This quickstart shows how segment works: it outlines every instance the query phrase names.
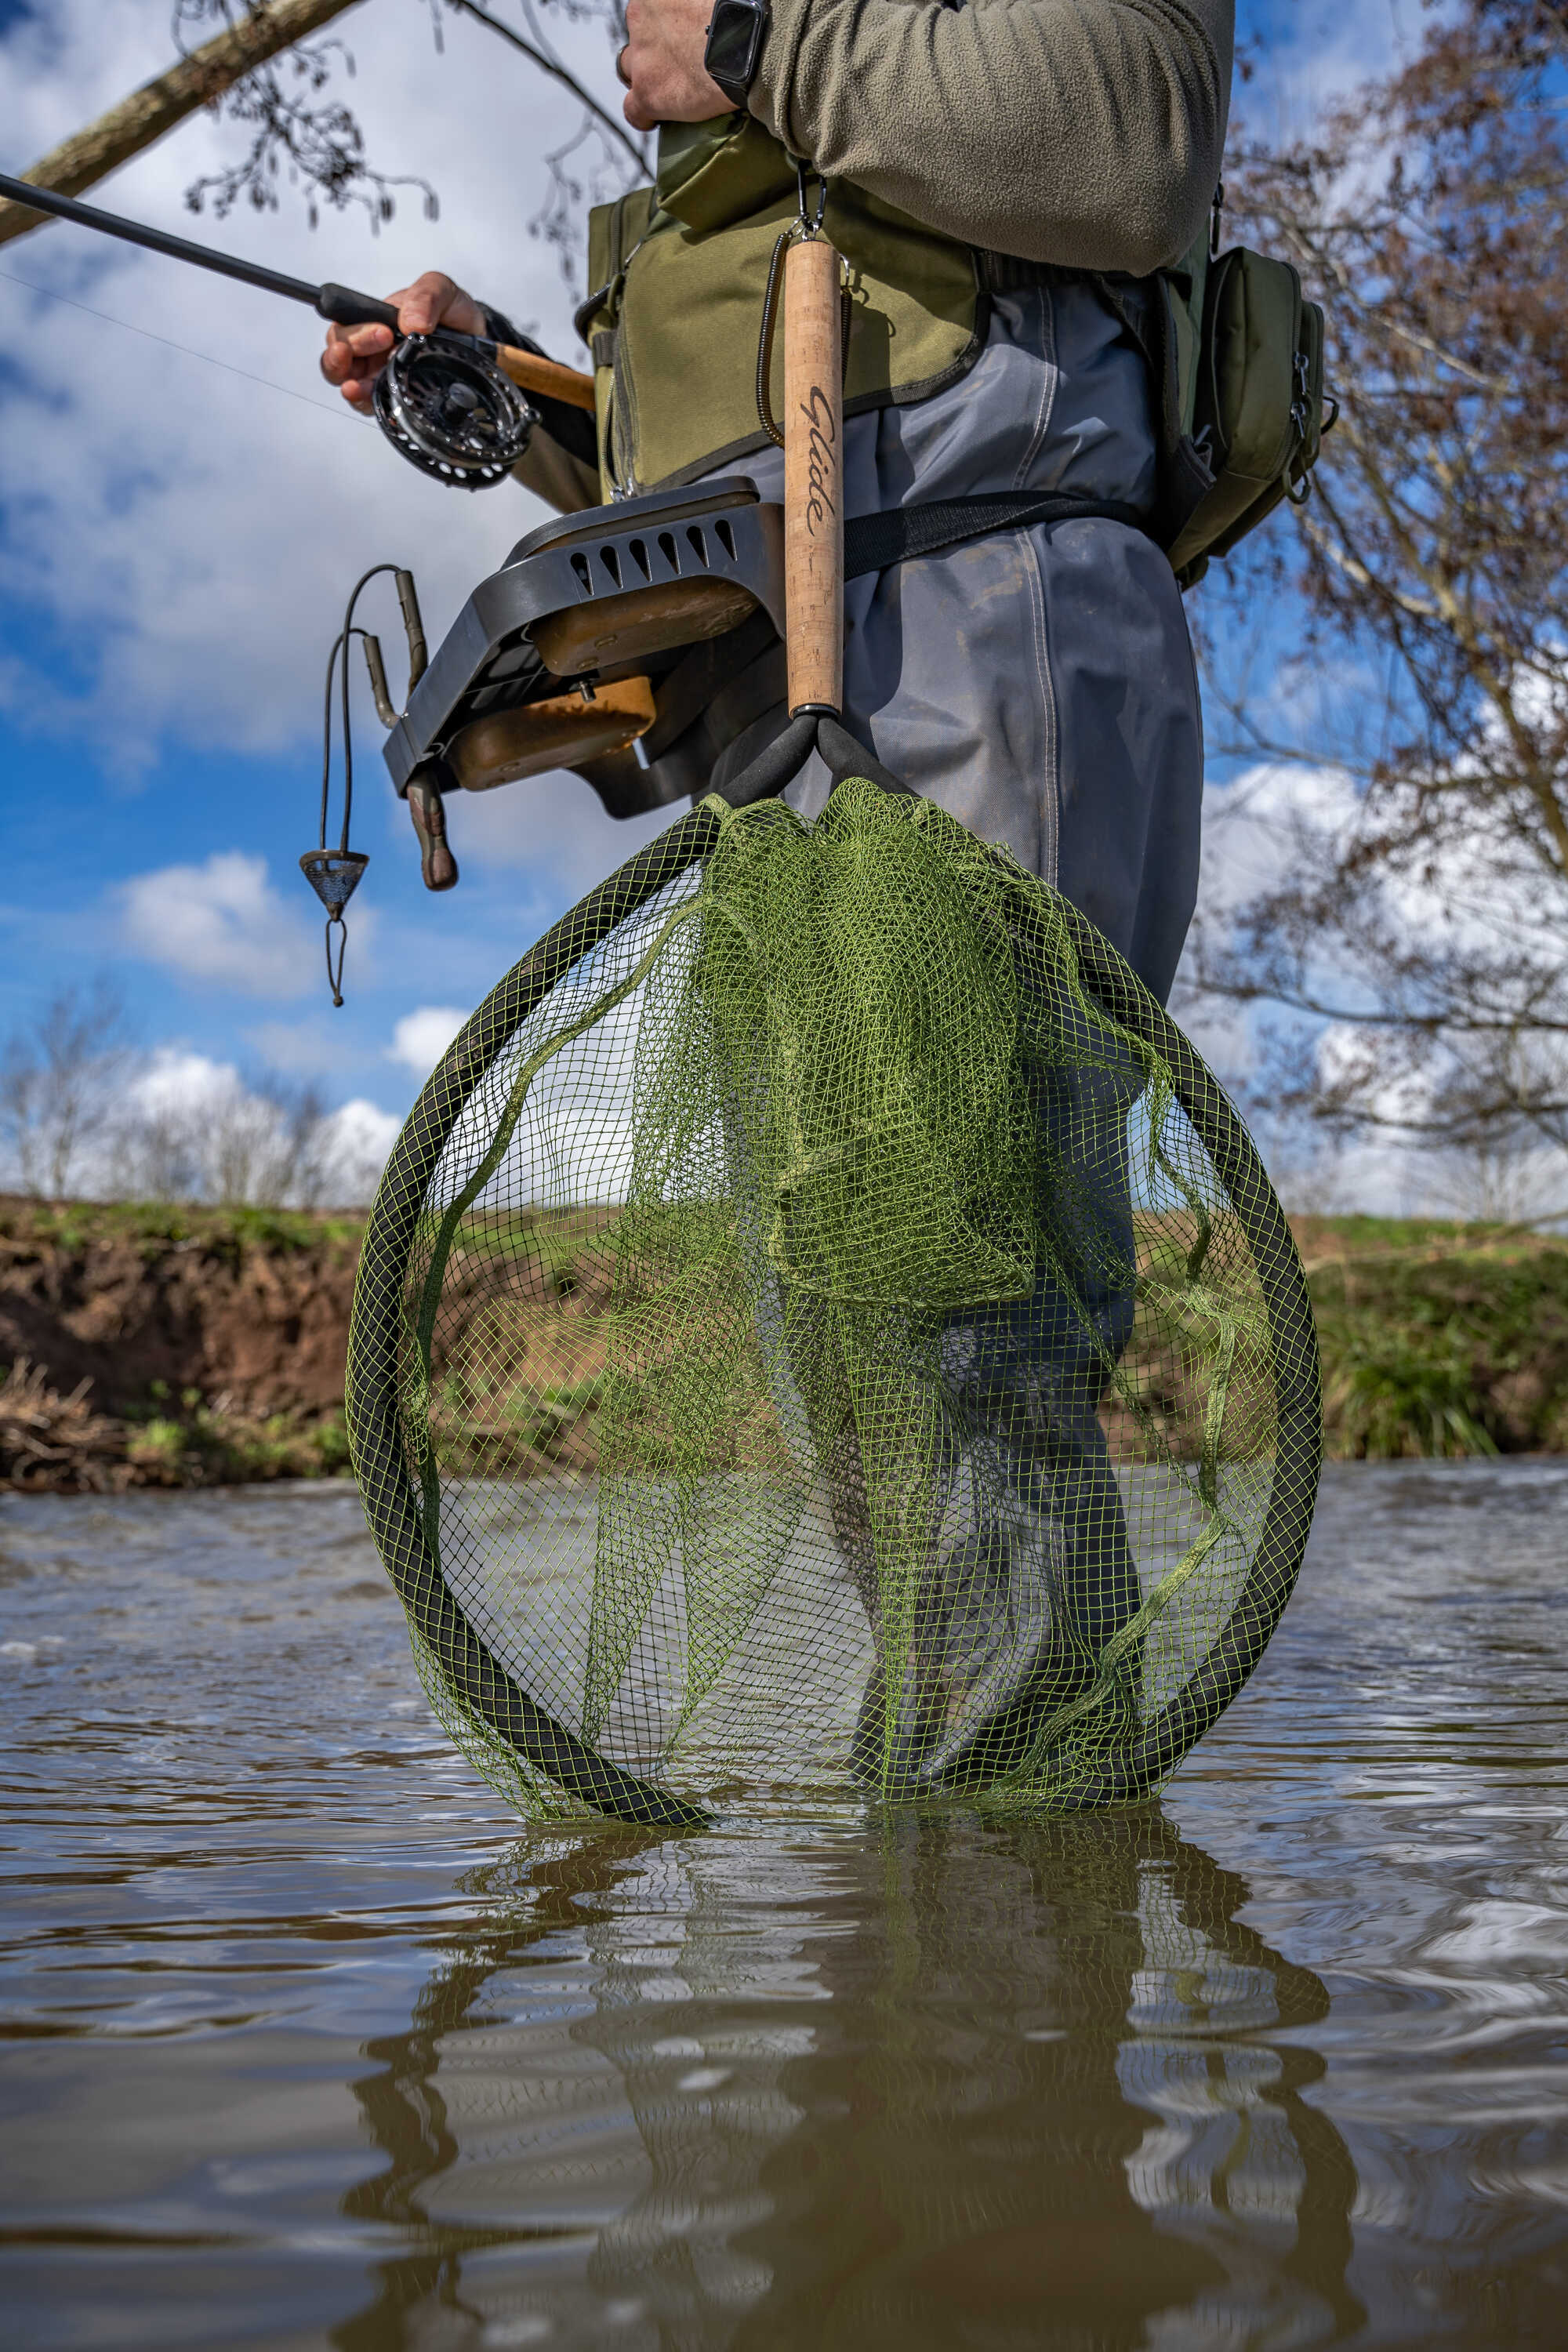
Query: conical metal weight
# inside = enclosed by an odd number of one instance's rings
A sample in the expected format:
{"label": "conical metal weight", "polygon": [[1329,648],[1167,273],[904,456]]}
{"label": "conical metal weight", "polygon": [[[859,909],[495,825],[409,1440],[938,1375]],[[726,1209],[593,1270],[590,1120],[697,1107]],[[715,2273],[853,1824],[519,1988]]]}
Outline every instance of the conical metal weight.
{"label": "conical metal weight", "polygon": [[335,852],[318,849],[302,854],[298,864],[331,919],[340,919],[370,860],[365,854],[345,851]]}

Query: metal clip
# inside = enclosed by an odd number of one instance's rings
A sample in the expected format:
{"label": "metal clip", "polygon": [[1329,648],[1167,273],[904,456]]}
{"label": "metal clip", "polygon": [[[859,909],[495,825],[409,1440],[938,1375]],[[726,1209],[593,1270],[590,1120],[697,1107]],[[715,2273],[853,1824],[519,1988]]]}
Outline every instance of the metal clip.
{"label": "metal clip", "polygon": [[[776,446],[784,447],[784,435],[773,413],[771,386],[776,331],[784,288],[784,265],[791,244],[814,240],[821,232],[828,193],[828,181],[819,173],[819,196],[815,219],[808,217],[805,177],[808,165],[795,158],[799,193],[799,210],[796,222],[782,233],[775,241],[765,287],[759,338],[755,383],[756,410],[763,431]],[[838,257],[842,302],[841,348],[847,370],[852,308],[851,282],[847,260]]]}
{"label": "metal clip", "polygon": [[798,194],[798,215],[795,232],[803,240],[810,240],[821,234],[828,194],[828,181],[825,175],[818,173],[818,197],[815,218],[809,217],[806,187],[806,174],[812,167],[804,159],[795,158]]}

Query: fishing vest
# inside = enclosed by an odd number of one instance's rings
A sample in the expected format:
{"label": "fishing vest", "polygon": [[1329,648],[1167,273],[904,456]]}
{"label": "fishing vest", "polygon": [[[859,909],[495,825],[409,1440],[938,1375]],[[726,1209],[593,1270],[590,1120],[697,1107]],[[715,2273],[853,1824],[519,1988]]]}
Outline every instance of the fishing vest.
{"label": "fishing vest", "polygon": [[[577,314],[578,330],[593,355],[604,494],[678,487],[768,444],[757,402],[758,352],[770,267],[778,238],[798,215],[796,169],[784,147],[754,117],[745,114],[660,130],[657,182],[589,215],[589,297]],[[823,227],[848,266],[849,298],[845,413],[923,401],[963,375],[978,356],[986,329],[984,291],[976,253],[846,182],[831,184]],[[782,352],[773,353],[773,410],[782,407]]]}
{"label": "fishing vest", "polygon": [[[1148,364],[1158,467],[1156,504],[1140,523],[1167,551],[1184,587],[1251,531],[1282,499],[1304,499],[1327,423],[1324,417],[1324,320],[1292,267],[1239,247],[1213,254],[1207,234],[1179,261],[1146,278],[1077,271],[977,249],[930,228],[850,183],[827,187],[824,229],[848,266],[846,415],[924,401],[963,376],[981,353],[993,292],[1089,278]],[[575,320],[594,361],[600,473],[605,498],[681,486],[769,445],[762,396],[774,417],[782,405],[783,352],[773,349],[766,381],[759,360],[774,248],[800,208],[796,167],[784,148],[753,116],[744,113],[660,129],[657,181],[589,215],[589,295]],[[913,541],[881,551],[889,562],[919,549]],[[1000,527],[976,515],[973,529]]]}

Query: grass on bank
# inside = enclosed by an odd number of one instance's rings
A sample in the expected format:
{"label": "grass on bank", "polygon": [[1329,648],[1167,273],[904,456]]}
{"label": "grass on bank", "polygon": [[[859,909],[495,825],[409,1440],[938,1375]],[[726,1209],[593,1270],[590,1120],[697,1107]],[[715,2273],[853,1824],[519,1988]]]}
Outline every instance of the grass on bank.
{"label": "grass on bank", "polygon": [[[1568,1242],[1508,1228],[1426,1220],[1303,1217],[1293,1221],[1313,1297],[1323,1360],[1327,1450],[1331,1457],[1385,1459],[1568,1452]],[[245,1416],[226,1397],[155,1382],[122,1419],[109,1420],[89,1394],[57,1395],[39,1365],[0,1360],[0,1484],[44,1487],[56,1484],[180,1486],[345,1474],[349,1456],[342,1414]],[[15,1254],[47,1249],[78,1265],[105,1245],[131,1245],[150,1267],[172,1246],[229,1267],[252,1252],[286,1258],[306,1250],[352,1257],[363,1223],[357,1214],[130,1203],[38,1203],[0,1201],[0,1239]],[[552,1466],[570,1427],[574,1446],[591,1453],[598,1389],[594,1375],[566,1382],[537,1434],[541,1469]],[[530,1247],[548,1258],[558,1294],[572,1290],[582,1221],[561,1220],[558,1249],[548,1233],[534,1233]]]}
{"label": "grass on bank", "polygon": [[1568,1243],[1508,1227],[1360,1218],[1299,1220],[1296,1231],[1309,1275],[1322,1354],[1327,1449],[1336,1458],[1453,1457],[1500,1453],[1568,1453]]}
{"label": "grass on bank", "polygon": [[141,1202],[37,1202],[19,1196],[0,1196],[0,1243],[52,1244],[69,1257],[91,1248],[129,1243],[151,1259],[168,1247],[194,1245],[231,1265],[248,1248],[280,1255],[319,1251],[325,1245],[357,1249],[365,1218],[360,1211],[303,1211],[242,1205],[218,1208],[185,1203]]}

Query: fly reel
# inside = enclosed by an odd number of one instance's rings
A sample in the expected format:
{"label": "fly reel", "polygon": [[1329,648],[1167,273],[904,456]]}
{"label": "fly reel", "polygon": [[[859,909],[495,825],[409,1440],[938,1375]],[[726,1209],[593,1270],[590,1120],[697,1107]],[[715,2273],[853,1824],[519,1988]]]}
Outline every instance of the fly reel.
{"label": "fly reel", "polygon": [[538,414],[507,377],[479,349],[416,335],[405,337],[395,347],[374,384],[374,409],[381,428],[398,453],[425,473],[448,485],[474,490],[500,482],[527,450]]}
{"label": "fly reel", "polygon": [[[592,413],[595,404],[592,377],[551,360],[531,344],[526,350],[437,329],[429,336],[406,336],[396,342],[374,390],[374,413],[387,438],[412,465],[447,485],[475,489],[500,482],[525,452],[539,414],[516,388],[520,383],[568,408]],[[339,325],[374,324],[399,332],[399,313],[393,306],[331,281],[319,287],[0,173],[0,196],[38,214],[53,215],[303,304]]]}

